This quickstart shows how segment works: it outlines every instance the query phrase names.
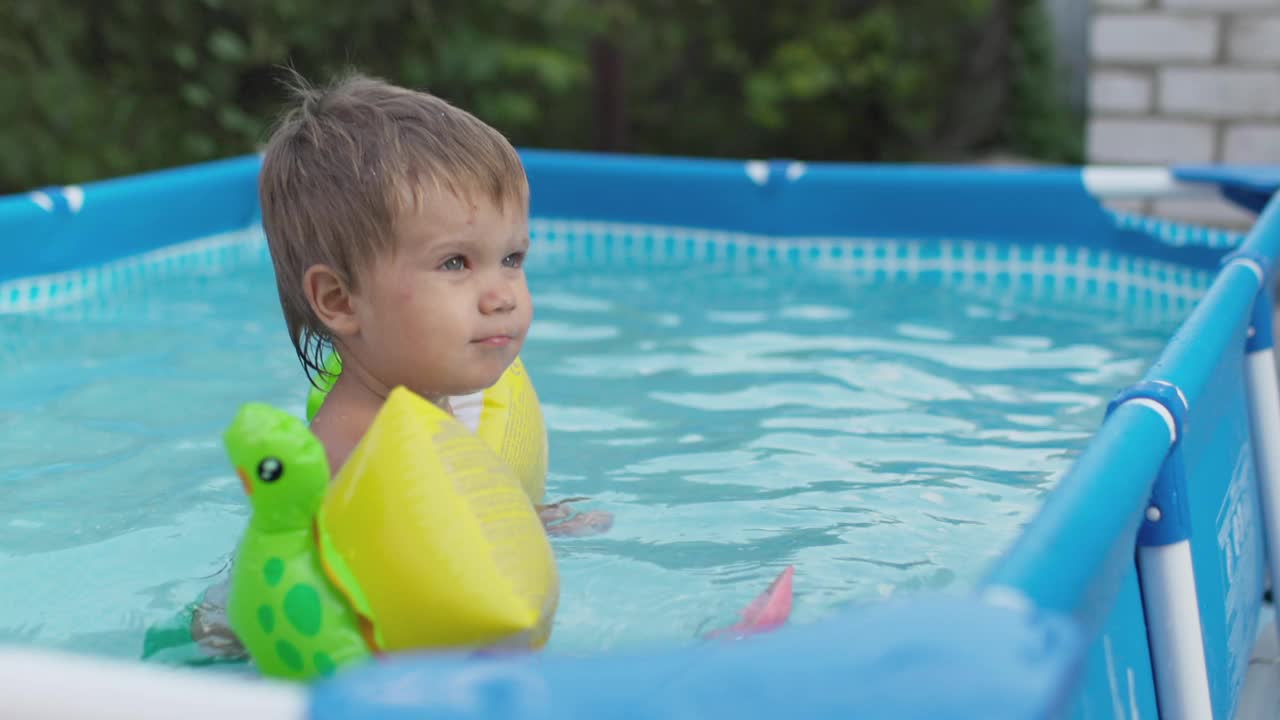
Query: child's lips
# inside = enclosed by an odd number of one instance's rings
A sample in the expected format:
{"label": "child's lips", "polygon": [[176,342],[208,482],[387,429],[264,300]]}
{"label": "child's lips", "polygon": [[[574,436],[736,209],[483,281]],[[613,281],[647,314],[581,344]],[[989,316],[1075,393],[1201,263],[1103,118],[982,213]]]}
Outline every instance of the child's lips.
{"label": "child's lips", "polygon": [[510,344],[514,339],[508,335],[494,335],[474,340],[473,343],[491,347],[504,347]]}

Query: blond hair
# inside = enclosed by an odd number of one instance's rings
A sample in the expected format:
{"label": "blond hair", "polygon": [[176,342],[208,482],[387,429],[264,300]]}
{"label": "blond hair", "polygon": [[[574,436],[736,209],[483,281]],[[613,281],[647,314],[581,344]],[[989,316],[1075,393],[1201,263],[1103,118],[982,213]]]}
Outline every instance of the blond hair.
{"label": "blond hair", "polygon": [[507,202],[520,203],[527,211],[528,187],[522,163],[506,137],[477,118],[429,93],[410,90],[358,73],[349,73],[323,88],[315,88],[294,73],[290,84],[297,103],[281,117],[265,148],[259,183],[262,220],[275,272],[280,302],[291,339],[309,379],[325,374],[323,359],[333,339],[308,302],[302,281],[307,268],[317,264],[329,265],[349,291],[359,292],[362,273],[378,255],[392,250],[398,219],[418,208],[427,196],[449,192],[462,199],[477,193],[501,211]]}

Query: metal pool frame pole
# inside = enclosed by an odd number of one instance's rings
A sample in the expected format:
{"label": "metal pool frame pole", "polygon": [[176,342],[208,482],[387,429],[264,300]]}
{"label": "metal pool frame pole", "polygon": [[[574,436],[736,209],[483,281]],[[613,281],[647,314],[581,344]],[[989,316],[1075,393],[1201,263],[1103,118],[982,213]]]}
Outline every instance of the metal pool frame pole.
{"label": "metal pool frame pole", "polygon": [[[1131,168],[1093,167],[1083,169],[1084,184],[1096,198],[1214,197],[1227,200],[1260,216],[1239,249],[1223,259],[1222,271],[1237,265],[1237,287],[1241,289],[1245,277],[1257,281],[1242,361],[1249,418],[1248,436],[1251,446],[1267,556],[1273,583],[1280,580],[1280,386],[1277,379],[1272,332],[1272,261],[1280,241],[1280,202],[1274,199],[1280,175],[1273,167],[1246,170],[1215,168]],[[1144,383],[1127,391],[1115,403],[1143,404],[1163,416],[1173,440],[1145,511],[1138,542],[1137,561],[1158,705],[1161,717],[1212,717],[1203,621],[1200,614],[1190,540],[1190,527],[1185,472],[1179,442],[1187,409],[1186,399],[1175,385]]]}
{"label": "metal pool frame pole", "polygon": [[1139,545],[1138,564],[1143,590],[1142,597],[1147,619],[1155,683],[1161,718],[1185,718],[1189,720],[1213,717],[1213,711],[1189,539],[1183,539],[1167,545]]}
{"label": "metal pool frame pole", "polygon": [[1148,631],[1158,703],[1162,718],[1185,718],[1189,720],[1213,717],[1213,710],[1204,645],[1203,632],[1190,543],[1191,522],[1187,499],[1187,486],[1181,440],[1183,425],[1189,409],[1184,393],[1172,383],[1149,379],[1121,392],[1109,405],[1108,414],[1123,404],[1131,403],[1153,410],[1163,419],[1169,431],[1170,447],[1156,479],[1137,538],[1137,561]]}
{"label": "metal pool frame pole", "polygon": [[[1264,298],[1265,290],[1259,296],[1253,316],[1265,323],[1266,331],[1259,329],[1249,338],[1246,358],[1247,386],[1249,390],[1248,404],[1254,457],[1272,587],[1280,577],[1280,512],[1280,387],[1277,382],[1274,350],[1271,327],[1272,317],[1270,298]],[[1280,630],[1280,622],[1275,626]]]}
{"label": "metal pool frame pole", "polygon": [[1250,432],[1261,512],[1263,519],[1266,552],[1273,588],[1280,575],[1280,384],[1277,380],[1273,331],[1272,267],[1264,256],[1251,251],[1239,251],[1226,257],[1223,264],[1238,263],[1251,270],[1258,276],[1260,289],[1254,302],[1245,350],[1245,365]]}

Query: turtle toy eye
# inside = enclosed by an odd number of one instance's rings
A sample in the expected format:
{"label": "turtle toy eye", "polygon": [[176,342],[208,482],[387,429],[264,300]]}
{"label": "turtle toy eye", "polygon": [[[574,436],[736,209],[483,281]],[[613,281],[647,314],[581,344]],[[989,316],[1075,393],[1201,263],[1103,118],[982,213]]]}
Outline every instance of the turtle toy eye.
{"label": "turtle toy eye", "polygon": [[282,476],[284,469],[283,465],[277,458],[269,457],[261,461],[257,468],[257,474],[260,480],[269,483],[274,482]]}

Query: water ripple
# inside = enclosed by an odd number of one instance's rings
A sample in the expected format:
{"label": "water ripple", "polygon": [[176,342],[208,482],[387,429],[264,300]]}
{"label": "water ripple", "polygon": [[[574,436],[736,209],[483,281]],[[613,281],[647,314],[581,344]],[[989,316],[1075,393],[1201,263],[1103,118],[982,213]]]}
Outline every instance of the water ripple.
{"label": "water ripple", "polygon": [[757,385],[739,390],[720,393],[685,392],[681,393],[659,392],[650,393],[650,397],[661,402],[706,411],[755,410],[771,410],[786,406],[827,409],[880,411],[905,409],[909,405],[903,401],[872,392],[859,392],[836,385],[801,383],[774,383]]}

